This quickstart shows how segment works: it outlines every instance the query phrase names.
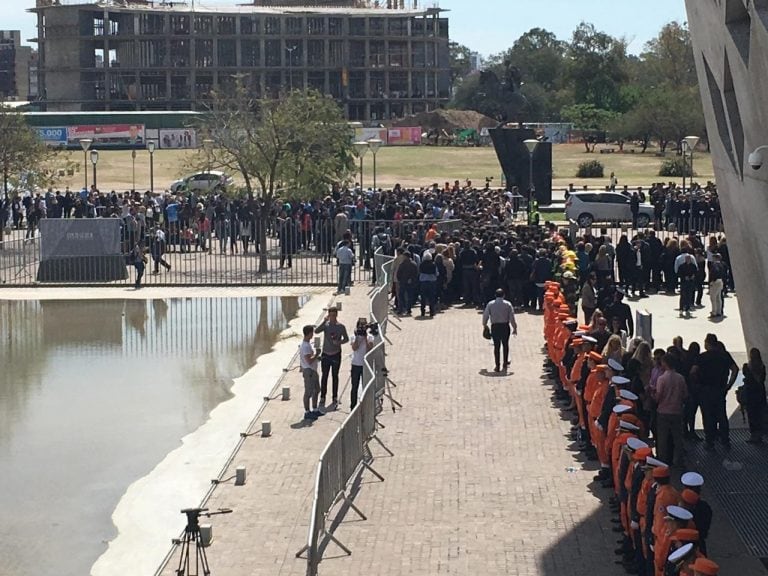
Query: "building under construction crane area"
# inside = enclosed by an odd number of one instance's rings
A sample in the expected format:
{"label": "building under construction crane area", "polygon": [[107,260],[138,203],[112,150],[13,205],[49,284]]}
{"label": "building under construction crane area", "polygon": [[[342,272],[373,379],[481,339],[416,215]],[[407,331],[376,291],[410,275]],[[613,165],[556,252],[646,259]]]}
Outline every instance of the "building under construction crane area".
{"label": "building under construction crane area", "polygon": [[205,2],[128,0],[37,0],[35,9],[38,25],[40,107],[48,111],[132,110],[205,110],[212,89],[225,90],[240,76],[256,97],[275,97],[286,90],[312,88],[334,97],[342,104],[348,120],[379,121],[432,110],[448,102],[450,89],[448,20],[441,8],[420,6],[424,0],[264,0],[233,6],[209,6]]}

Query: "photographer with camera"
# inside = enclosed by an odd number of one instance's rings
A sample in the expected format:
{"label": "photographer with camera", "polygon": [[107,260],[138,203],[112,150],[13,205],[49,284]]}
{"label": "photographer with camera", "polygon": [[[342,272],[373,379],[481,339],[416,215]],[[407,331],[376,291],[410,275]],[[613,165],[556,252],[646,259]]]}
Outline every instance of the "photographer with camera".
{"label": "photographer with camera", "polygon": [[358,394],[363,372],[365,355],[374,347],[374,338],[369,332],[369,326],[366,318],[359,318],[356,325],[355,330],[354,337],[351,342],[351,346],[353,351],[351,358],[351,391],[350,410],[356,406],[358,399]]}

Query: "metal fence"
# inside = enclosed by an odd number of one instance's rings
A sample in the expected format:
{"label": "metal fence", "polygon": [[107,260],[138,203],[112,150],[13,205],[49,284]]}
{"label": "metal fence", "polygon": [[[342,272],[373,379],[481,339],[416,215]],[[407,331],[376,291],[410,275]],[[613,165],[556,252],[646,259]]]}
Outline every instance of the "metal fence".
{"label": "metal fence", "polygon": [[[374,257],[377,268],[377,286],[373,292],[371,300],[370,321],[379,323],[380,330],[376,345],[366,355],[364,362],[364,388],[360,402],[352,411],[330,440],[321,454],[317,469],[307,544],[297,555],[307,552],[307,576],[315,576],[318,572],[318,567],[321,560],[325,536],[348,554],[352,554],[350,550],[341,543],[327,526],[329,513],[341,500],[365,520],[365,516],[348,498],[348,486],[363,466],[379,478],[384,480],[371,466],[366,447],[369,441],[375,437],[377,426],[377,416],[380,412],[385,388],[388,380],[385,364],[385,338],[388,321],[388,296],[391,289],[391,267],[393,258],[384,256],[379,249]],[[386,307],[376,310],[375,305],[383,303],[382,292],[386,298]]]}
{"label": "metal fence", "polygon": [[656,236],[663,241],[668,238],[682,239],[692,231],[700,238],[706,240],[710,235],[724,233],[722,219],[714,217],[703,217],[694,219],[680,218],[651,222],[645,227],[634,225],[630,222],[617,221],[602,223],[595,223],[588,227],[581,227],[573,220],[569,221],[572,237],[582,236],[588,231],[594,236],[609,236],[615,245],[623,234],[627,235],[629,240],[639,233],[653,230]]}
{"label": "metal fence", "polygon": [[[116,264],[121,270],[101,270],[103,266],[115,267],[114,259],[107,263],[95,258],[64,258],[46,261],[44,277],[39,274],[41,266],[41,236],[11,239],[0,243],[0,286],[73,285],[131,285],[136,283],[140,268],[133,253],[136,244],[143,250],[145,260],[142,281],[143,286],[207,285],[213,286],[276,285],[313,285],[336,286],[338,282],[338,269],[334,255],[337,237],[331,229],[303,233],[296,228],[279,229],[259,241],[261,223],[254,222],[247,233],[214,223],[211,230],[200,230],[184,224],[149,227],[122,227],[120,247],[123,259]],[[370,221],[350,222],[358,260],[352,271],[352,282],[365,282],[370,278],[375,248],[373,238],[377,226],[383,226],[391,235],[393,244],[415,233],[422,237],[434,222],[439,231],[451,232],[461,225],[460,221],[403,220],[399,221]]]}

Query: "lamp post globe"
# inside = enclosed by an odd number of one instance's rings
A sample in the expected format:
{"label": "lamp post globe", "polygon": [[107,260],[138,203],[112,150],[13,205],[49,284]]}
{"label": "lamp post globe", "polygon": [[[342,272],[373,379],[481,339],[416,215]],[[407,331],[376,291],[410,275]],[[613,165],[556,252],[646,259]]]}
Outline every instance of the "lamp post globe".
{"label": "lamp post globe", "polygon": [[377,187],[377,170],[376,159],[377,153],[383,144],[382,140],[378,138],[372,138],[368,140],[368,145],[373,155],[373,185],[374,191]]}
{"label": "lamp post globe", "polygon": [[364,186],[363,181],[363,159],[370,147],[369,142],[365,141],[359,141],[354,143],[353,144],[353,148],[356,154],[360,160],[360,184],[361,190]]}
{"label": "lamp post globe", "polygon": [[87,167],[88,161],[88,157],[87,153],[94,140],[87,138],[85,139],[80,139],[79,142],[84,153],[84,165],[83,163],[84,171],[84,188],[87,192],[88,188],[88,171]]}

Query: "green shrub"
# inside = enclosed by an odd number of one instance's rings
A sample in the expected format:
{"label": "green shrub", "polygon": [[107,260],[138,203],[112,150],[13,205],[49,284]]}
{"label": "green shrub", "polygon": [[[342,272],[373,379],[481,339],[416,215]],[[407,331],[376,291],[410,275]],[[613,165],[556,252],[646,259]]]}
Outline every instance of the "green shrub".
{"label": "green shrub", "polygon": [[604,166],[599,160],[590,160],[581,163],[578,168],[577,174],[576,176],[580,178],[600,178],[604,177]]}
{"label": "green shrub", "polygon": [[659,172],[659,176],[670,177],[691,177],[695,175],[691,170],[690,164],[682,158],[671,158],[664,161],[661,165]]}

